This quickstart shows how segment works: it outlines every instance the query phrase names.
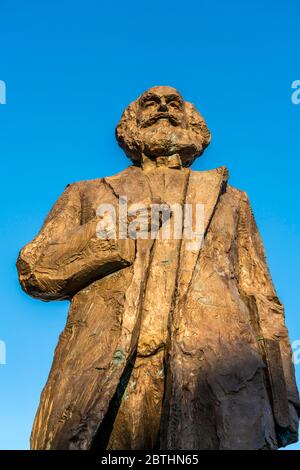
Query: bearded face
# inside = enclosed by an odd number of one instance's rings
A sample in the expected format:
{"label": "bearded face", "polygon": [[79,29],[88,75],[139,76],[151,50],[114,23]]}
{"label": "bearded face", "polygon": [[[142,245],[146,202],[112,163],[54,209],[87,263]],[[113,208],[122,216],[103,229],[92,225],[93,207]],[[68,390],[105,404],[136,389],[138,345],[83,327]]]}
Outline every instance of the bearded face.
{"label": "bearded face", "polygon": [[201,154],[209,142],[210,136],[208,129],[202,117],[191,104],[185,102],[177,90],[169,87],[154,87],[145,92],[139,99],[130,105],[124,113],[116,130],[118,142],[134,163],[140,162],[143,154],[152,159],[175,154],[179,154],[183,165],[188,166],[197,156]]}
{"label": "bearded face", "polygon": [[186,129],[187,125],[187,118],[185,110],[185,104],[179,93],[175,90],[169,89],[166,87],[157,87],[146,92],[140,97],[138,101],[137,124],[139,128],[143,128],[152,127],[160,121],[162,121],[167,124],[174,127],[180,126]]}

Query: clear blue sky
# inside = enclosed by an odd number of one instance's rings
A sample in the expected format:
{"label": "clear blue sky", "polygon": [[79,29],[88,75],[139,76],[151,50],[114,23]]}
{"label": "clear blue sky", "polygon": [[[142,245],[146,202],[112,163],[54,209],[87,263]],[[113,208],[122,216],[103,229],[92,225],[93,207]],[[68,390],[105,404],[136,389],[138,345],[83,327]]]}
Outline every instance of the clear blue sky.
{"label": "clear blue sky", "polygon": [[[15,263],[19,249],[34,237],[47,213],[67,184],[75,181],[111,175],[125,168],[129,163],[115,142],[114,129],[124,107],[145,89],[154,85],[170,85],[179,89],[187,100],[194,102],[205,117],[212,132],[212,142],[205,155],[194,164],[194,170],[210,169],[224,164],[229,168],[232,185],[248,192],[265,245],[269,264],[278,293],[286,308],[286,318],[292,340],[300,339],[299,304],[300,227],[299,216],[300,107],[291,103],[291,83],[300,78],[299,41],[300,1],[250,0],[246,2],[235,0],[153,1],[149,3],[136,1],[64,0],[39,1],[1,0],[0,17],[0,80],[5,80],[7,87],[7,105],[0,105],[1,194],[1,260],[0,269],[1,309],[0,340],[6,341],[7,365],[0,365],[0,449],[28,449],[30,431],[42,388],[47,378],[59,333],[63,329],[68,308],[68,302],[45,303],[27,297],[18,286]],[[299,382],[300,370],[299,364],[296,368]]]}

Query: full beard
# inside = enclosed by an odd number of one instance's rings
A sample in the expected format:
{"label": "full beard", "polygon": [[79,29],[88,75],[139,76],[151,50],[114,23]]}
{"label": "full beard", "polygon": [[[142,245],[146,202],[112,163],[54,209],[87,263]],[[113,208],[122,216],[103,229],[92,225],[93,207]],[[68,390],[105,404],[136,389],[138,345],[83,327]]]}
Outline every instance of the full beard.
{"label": "full beard", "polygon": [[187,162],[193,161],[195,157],[201,153],[203,149],[202,142],[202,137],[193,130],[171,125],[168,120],[160,120],[150,127],[141,129],[138,130],[138,140],[142,146],[142,152],[148,157],[153,159],[159,156],[169,156],[175,154],[179,154],[184,165]]}

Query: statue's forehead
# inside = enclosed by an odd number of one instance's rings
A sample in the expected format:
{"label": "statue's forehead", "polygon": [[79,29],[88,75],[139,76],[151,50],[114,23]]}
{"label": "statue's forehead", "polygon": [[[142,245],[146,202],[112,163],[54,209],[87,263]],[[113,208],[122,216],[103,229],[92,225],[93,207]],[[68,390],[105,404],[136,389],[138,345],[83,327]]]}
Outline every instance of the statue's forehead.
{"label": "statue's forehead", "polygon": [[166,86],[154,86],[156,87],[152,87],[145,91],[141,96],[141,98],[152,94],[160,96],[175,95],[177,95],[182,98],[180,92],[176,89],[172,87]]}

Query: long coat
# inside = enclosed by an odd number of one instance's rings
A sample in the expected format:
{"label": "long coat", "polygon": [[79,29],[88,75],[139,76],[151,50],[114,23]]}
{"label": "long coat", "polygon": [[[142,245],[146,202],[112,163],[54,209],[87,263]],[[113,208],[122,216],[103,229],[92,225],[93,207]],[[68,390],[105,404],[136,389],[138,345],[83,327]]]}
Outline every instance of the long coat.
{"label": "long coat", "polygon": [[[299,402],[283,308],[271,280],[262,243],[246,194],[227,185],[227,171],[224,167],[202,172],[187,169],[159,168],[146,172],[140,167],[132,166],[112,177],[75,183],[68,186],[53,208],[36,238],[22,249],[17,263],[21,285],[28,294],[44,300],[69,299],[71,304],[65,329],[60,336],[48,381],[42,393],[31,436],[31,449],[88,449],[94,446],[106,416],[126,371],[137,353],[141,361],[162,356],[163,400],[149,411],[159,430],[160,440],[156,446],[162,449],[275,449],[297,440]],[[129,204],[140,203],[151,204],[157,195],[166,203],[204,204],[204,242],[200,249],[187,249],[187,239],[164,240],[101,240],[96,235],[97,207],[105,202],[118,206],[118,197],[126,195]],[[147,410],[139,406],[138,393],[144,396],[147,391],[140,382],[136,397],[138,421]],[[138,441],[131,448],[151,448],[140,426]]]}

